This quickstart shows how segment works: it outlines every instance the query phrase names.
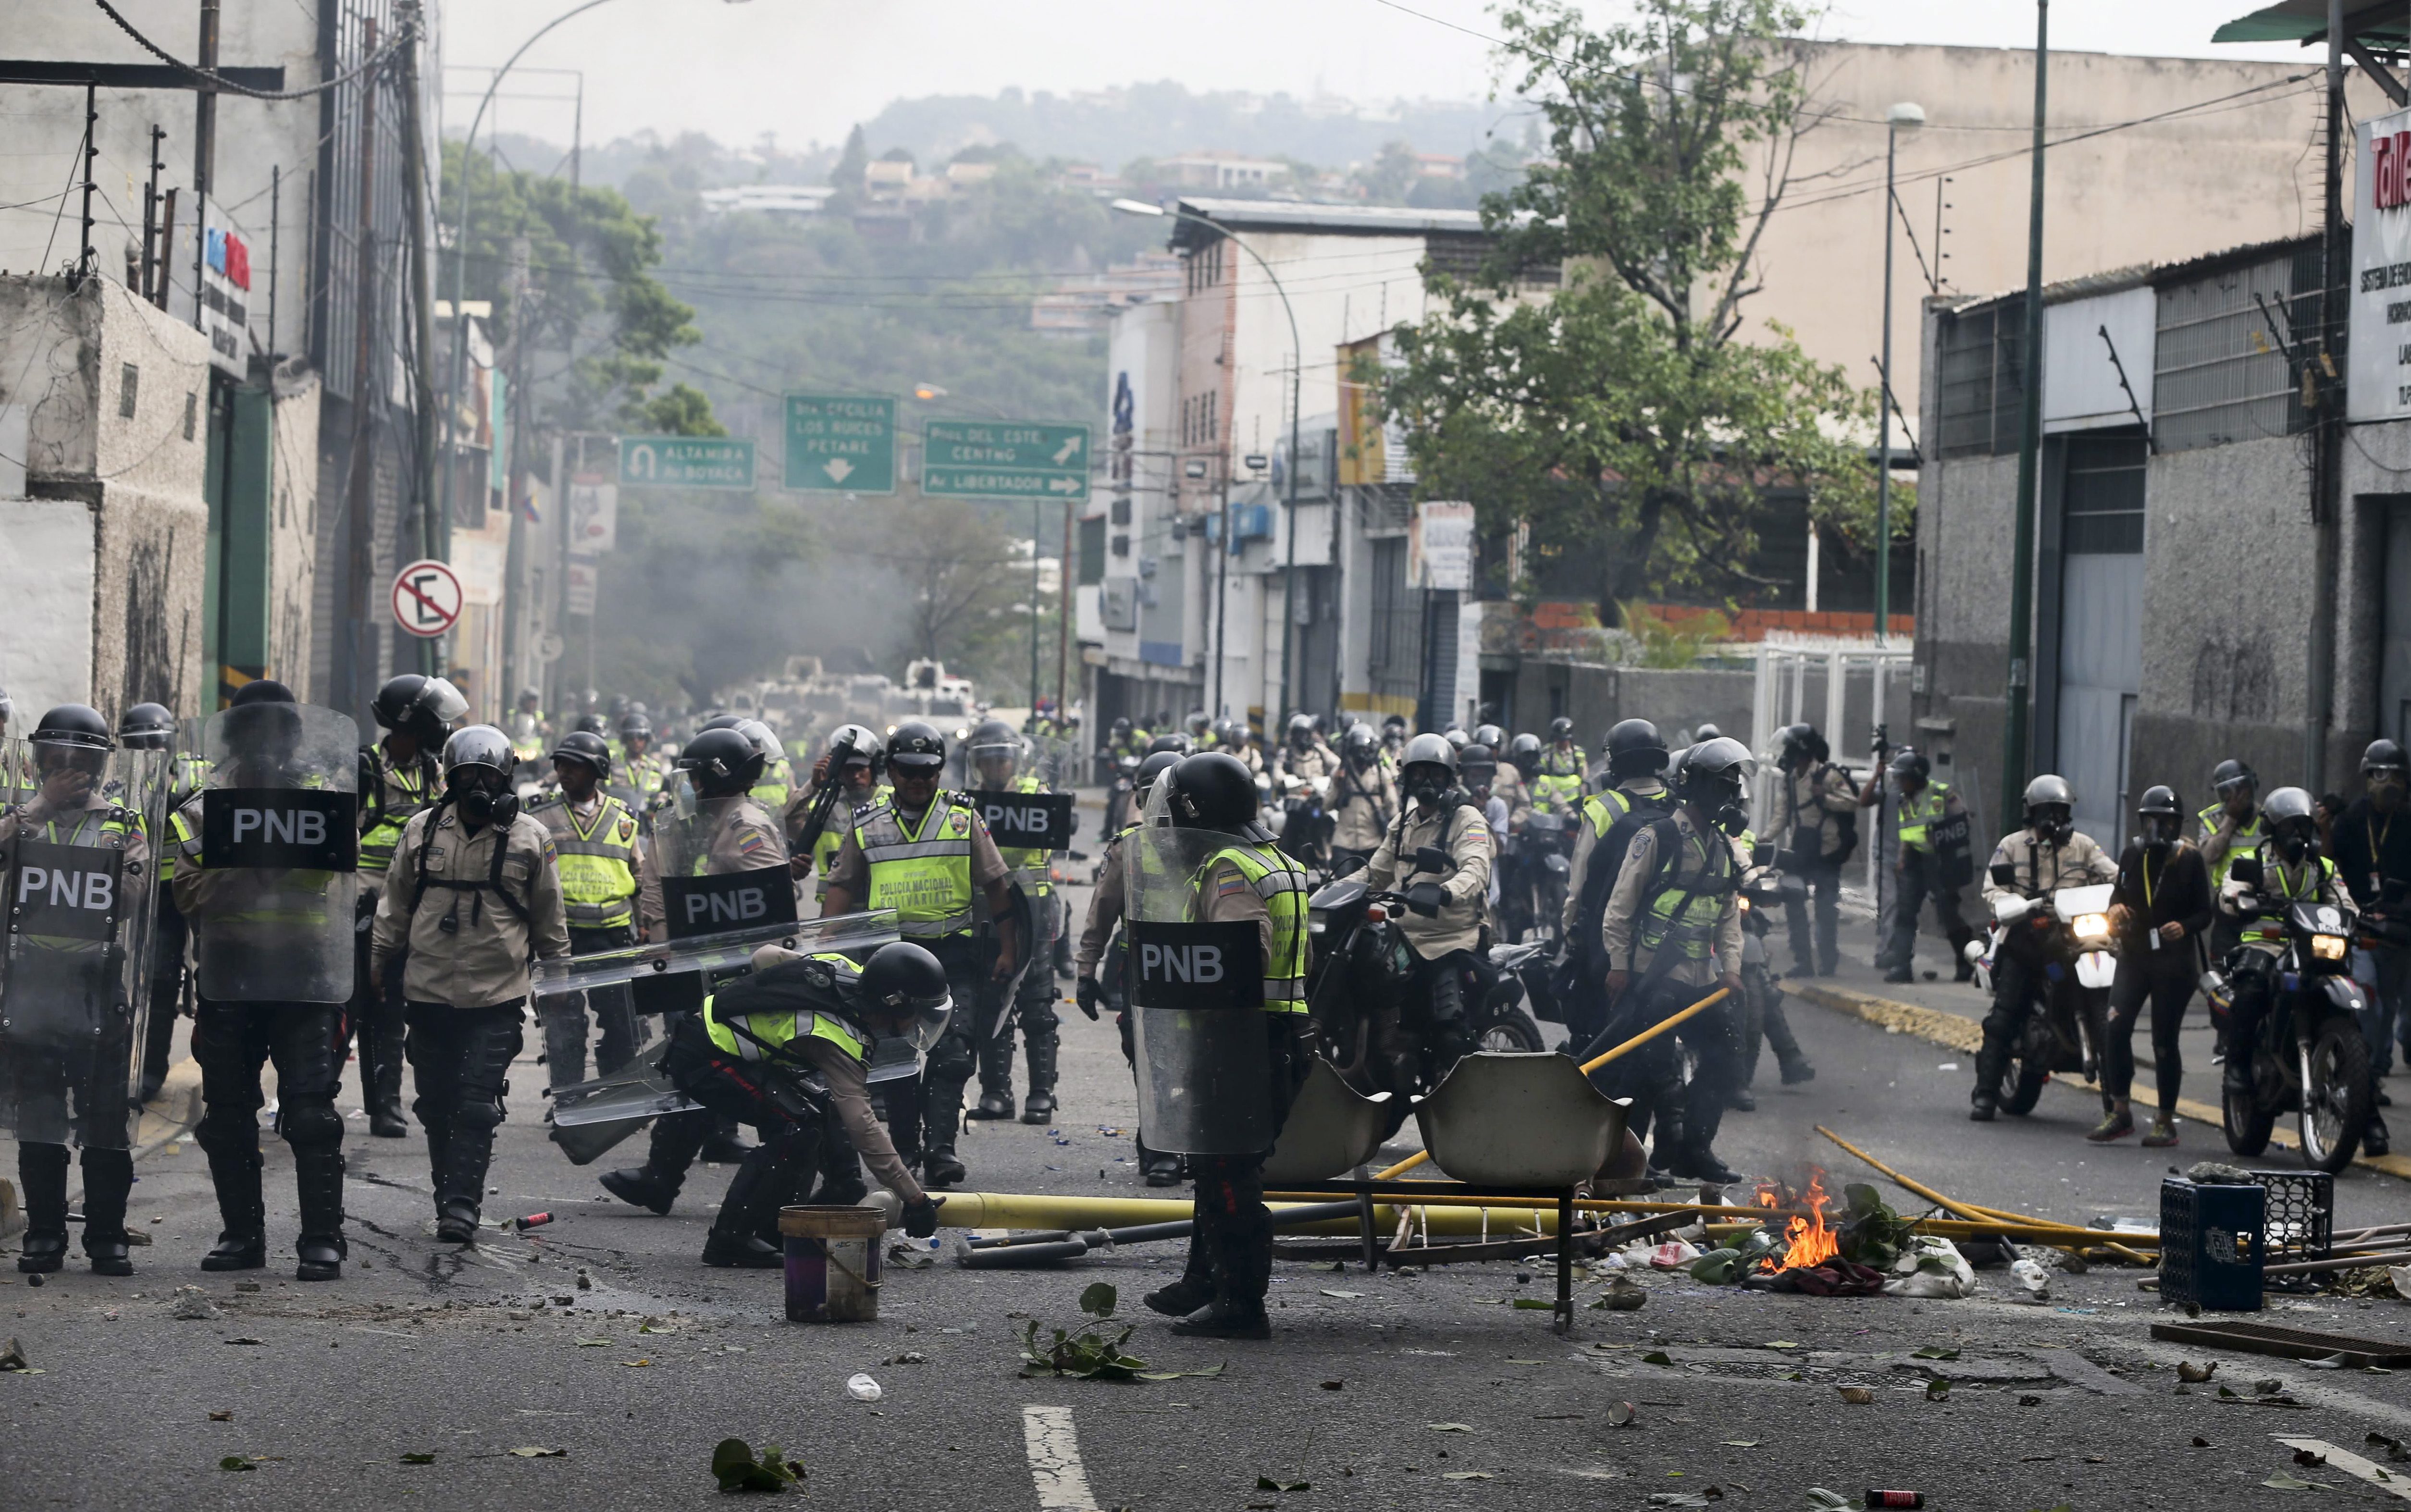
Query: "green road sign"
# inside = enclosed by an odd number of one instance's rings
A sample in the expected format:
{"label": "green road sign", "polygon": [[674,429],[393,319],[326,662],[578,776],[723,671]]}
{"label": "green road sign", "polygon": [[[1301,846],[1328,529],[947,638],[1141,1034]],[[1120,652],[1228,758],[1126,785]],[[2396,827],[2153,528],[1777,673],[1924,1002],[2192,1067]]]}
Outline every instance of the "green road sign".
{"label": "green road sign", "polygon": [[929,420],[926,429],[922,488],[925,495],[1056,499],[1080,502],[1088,498],[1089,472],[1089,429],[1086,425],[970,420]]}
{"label": "green road sign", "polygon": [[887,494],[895,491],[895,400],[883,396],[842,396],[791,393],[785,396],[785,457],[782,487],[787,490]]}
{"label": "green road sign", "polygon": [[620,485],[627,487],[703,487],[751,490],[755,487],[755,442],[747,438],[665,436],[629,436],[618,438]]}

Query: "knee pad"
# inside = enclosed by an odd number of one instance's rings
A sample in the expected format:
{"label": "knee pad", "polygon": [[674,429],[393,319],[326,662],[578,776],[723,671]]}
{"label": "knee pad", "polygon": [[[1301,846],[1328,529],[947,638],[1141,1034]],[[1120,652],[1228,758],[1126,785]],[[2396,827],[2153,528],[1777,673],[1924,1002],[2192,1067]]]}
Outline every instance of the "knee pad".
{"label": "knee pad", "polygon": [[927,1054],[924,1075],[927,1080],[942,1083],[967,1080],[974,1072],[975,1055],[970,1041],[961,1036],[947,1033]]}
{"label": "knee pad", "polygon": [[466,1098],[453,1112],[454,1127],[467,1131],[490,1133],[504,1120],[505,1112],[500,1098]]}
{"label": "knee pad", "polygon": [[296,1150],[337,1148],[341,1145],[344,1130],[343,1119],[331,1103],[312,1100],[297,1103],[286,1103],[282,1106],[279,1122],[280,1131],[288,1144]]}
{"label": "knee pad", "polygon": [[256,1149],[257,1142],[257,1103],[247,1109],[223,1103],[207,1105],[195,1131],[195,1141],[208,1153],[249,1152]]}

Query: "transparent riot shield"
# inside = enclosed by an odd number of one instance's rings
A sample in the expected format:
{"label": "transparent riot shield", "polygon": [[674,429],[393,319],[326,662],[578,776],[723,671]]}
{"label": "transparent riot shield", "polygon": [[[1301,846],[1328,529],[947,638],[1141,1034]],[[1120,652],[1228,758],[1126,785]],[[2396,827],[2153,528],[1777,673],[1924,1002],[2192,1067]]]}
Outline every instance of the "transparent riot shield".
{"label": "transparent riot shield", "polygon": [[1178,1154],[1257,1154],[1270,1147],[1278,1130],[1264,1000],[1263,943],[1259,925],[1248,918],[1218,919],[1212,861],[1232,847],[1252,847],[1237,836],[1164,823],[1168,784],[1158,784],[1142,826],[1123,838],[1126,883],[1124,918],[1141,1127],[1149,1148]]}
{"label": "transparent riot shield", "polygon": [[178,859],[180,895],[196,938],[198,992],[211,1001],[343,1003],[353,996],[357,850],[357,725],[348,716],[313,705],[259,703],[224,709],[206,721],[201,750],[211,772],[197,797],[178,812],[178,830],[191,838]]}
{"label": "transparent riot shield", "polygon": [[715,982],[748,972],[753,952],[767,943],[805,953],[839,952],[860,956],[900,938],[894,909],[883,909],[806,921],[790,921],[679,940],[635,945],[619,950],[533,963],[532,976],[539,1015],[548,1003],[619,984],[628,986],[637,1016],[696,1010]]}
{"label": "transparent riot shield", "polygon": [[5,944],[0,944],[0,1130],[27,1142],[77,1143],[87,1149],[125,1149],[131,1140],[149,992],[158,845],[164,823],[171,754],[164,750],[105,749],[14,740],[0,743],[0,779],[17,798],[0,815],[0,910],[6,910]]}

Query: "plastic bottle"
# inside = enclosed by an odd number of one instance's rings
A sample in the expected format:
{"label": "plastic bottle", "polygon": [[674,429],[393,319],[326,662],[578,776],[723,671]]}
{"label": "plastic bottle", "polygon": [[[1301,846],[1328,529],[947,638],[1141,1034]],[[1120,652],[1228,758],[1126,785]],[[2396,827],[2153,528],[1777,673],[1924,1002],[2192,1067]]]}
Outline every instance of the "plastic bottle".
{"label": "plastic bottle", "polygon": [[2048,1277],[2039,1263],[2031,1258],[2019,1258],[2010,1268],[2012,1276],[2030,1297],[2038,1301],[2048,1300],[2049,1294]]}

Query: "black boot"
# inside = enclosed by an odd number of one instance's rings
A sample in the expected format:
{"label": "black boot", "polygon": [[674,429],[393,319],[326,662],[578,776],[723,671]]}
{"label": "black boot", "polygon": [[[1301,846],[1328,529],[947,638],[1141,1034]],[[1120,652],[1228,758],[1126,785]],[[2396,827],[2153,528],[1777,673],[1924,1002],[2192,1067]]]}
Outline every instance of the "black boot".
{"label": "black boot", "polygon": [[935,1188],[951,1188],[967,1178],[967,1166],[957,1156],[956,1148],[962,1112],[962,1087],[931,1086],[925,1083],[923,1090],[924,1158],[923,1163],[924,1185]]}
{"label": "black boot", "polygon": [[205,1272],[230,1272],[264,1268],[266,1259],[260,1156],[256,1149],[226,1152],[207,1149],[208,1163],[221,1213],[222,1231],[217,1243],[204,1257],[199,1267]]}
{"label": "black boot", "polygon": [[714,1115],[711,1128],[699,1152],[699,1157],[709,1164],[740,1164],[753,1147],[743,1137],[734,1118]]}
{"label": "black boot", "polygon": [[1059,1030],[1050,1023],[1028,1039],[1027,1053],[1030,1087],[1020,1120],[1026,1125],[1042,1126],[1054,1121],[1058,1105],[1055,1095],[1058,1074]]}
{"label": "black boot", "polygon": [[342,1260],[347,1257],[347,1244],[343,1235],[343,1182],[345,1164],[341,1148],[295,1150],[296,1182],[300,1230],[296,1246],[298,1261],[296,1279],[306,1282],[340,1280]]}
{"label": "black boot", "polygon": [[2390,1154],[2390,1137],[2383,1114],[2373,1109],[2363,1134],[2362,1153],[2372,1157],[2383,1156]]}
{"label": "black boot", "polygon": [[19,1171],[24,1190],[25,1228],[16,1267],[22,1273],[46,1273],[61,1270],[66,1246],[68,1149],[63,1144],[26,1142],[20,1146]]}
{"label": "black boot", "polygon": [[1015,1046],[1012,1031],[1009,1027],[1004,1032],[983,1041],[978,1048],[978,1070],[981,1091],[977,1103],[967,1114],[969,1118],[985,1121],[1011,1119],[1016,1112],[1012,1080]]}
{"label": "black boot", "polygon": [[406,1137],[410,1129],[403,1114],[402,1096],[405,1039],[403,1020],[399,1012],[387,1011],[373,1027],[375,1049],[373,1075],[367,1096],[370,1133],[376,1138],[398,1139]]}
{"label": "black boot", "polygon": [[717,1268],[773,1269],[784,1265],[782,1248],[758,1237],[767,1222],[775,1221],[783,1173],[771,1145],[756,1145],[742,1161],[730,1183],[703,1249],[702,1263]]}
{"label": "black boot", "polygon": [[87,1149],[81,1153],[80,1163],[84,1178],[84,1217],[83,1249],[95,1274],[124,1277],[133,1273],[125,1219],[133,1176],[131,1153],[124,1150]]}
{"label": "black boot", "polygon": [[644,1166],[607,1172],[599,1179],[602,1185],[615,1196],[630,1203],[666,1216],[679,1193],[684,1176],[711,1130],[713,1114],[698,1110],[665,1115],[655,1120]]}

